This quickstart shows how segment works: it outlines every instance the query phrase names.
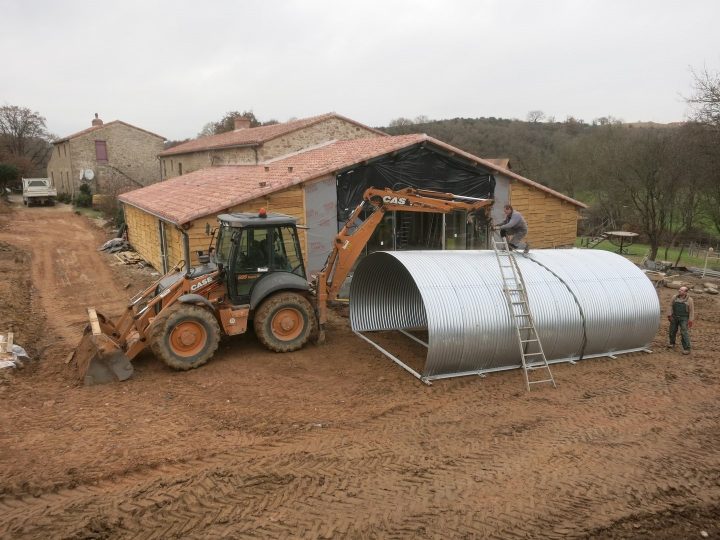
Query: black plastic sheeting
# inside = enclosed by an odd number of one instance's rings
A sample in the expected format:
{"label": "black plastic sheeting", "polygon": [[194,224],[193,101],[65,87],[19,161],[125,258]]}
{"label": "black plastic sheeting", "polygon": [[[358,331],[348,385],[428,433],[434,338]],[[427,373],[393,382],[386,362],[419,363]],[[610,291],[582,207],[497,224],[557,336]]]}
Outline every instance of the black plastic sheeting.
{"label": "black plastic sheeting", "polygon": [[488,170],[462,162],[420,146],[417,146],[393,156],[385,156],[366,165],[359,166],[349,171],[337,175],[337,210],[339,222],[344,222],[361,201],[364,192],[368,187],[399,189],[410,187],[479,198],[493,198],[495,184],[495,180]]}

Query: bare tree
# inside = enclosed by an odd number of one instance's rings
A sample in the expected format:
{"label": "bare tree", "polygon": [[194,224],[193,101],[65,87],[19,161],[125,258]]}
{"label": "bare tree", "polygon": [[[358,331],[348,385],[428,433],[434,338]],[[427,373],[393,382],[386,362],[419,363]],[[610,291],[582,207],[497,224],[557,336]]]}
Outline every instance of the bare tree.
{"label": "bare tree", "polygon": [[705,68],[700,72],[691,69],[693,80],[693,94],[685,101],[691,106],[692,112],[691,118],[698,122],[714,126],[720,129],[720,73],[711,73]]}
{"label": "bare tree", "polygon": [[389,124],[389,127],[394,127],[409,126],[414,124],[413,120],[403,117],[398,117],[398,118],[391,120]]}
{"label": "bare tree", "polygon": [[535,123],[540,122],[545,119],[545,115],[543,111],[539,110],[532,110],[527,113],[526,118],[527,122],[531,123]]}
{"label": "bare tree", "polygon": [[47,131],[45,118],[27,108],[16,106],[7,105],[0,107],[0,144],[4,161],[15,164],[20,169],[22,174],[28,174],[34,170],[41,169],[46,163],[52,148],[48,141],[51,136]]}
{"label": "bare tree", "polygon": [[[603,128],[602,137],[597,139],[596,173],[604,177],[605,183],[597,189],[605,190],[605,200],[627,201],[628,208],[622,213],[622,221],[632,220],[647,238],[650,245],[649,260],[655,260],[659,248],[668,238],[673,226],[673,220],[679,219],[682,213],[691,221],[686,209],[681,213],[679,202],[689,187],[682,184],[683,172],[682,160],[677,159],[680,149],[676,144],[674,132],[654,129],[635,130],[620,126],[607,125]],[[696,204],[698,199],[687,197],[687,204]]]}

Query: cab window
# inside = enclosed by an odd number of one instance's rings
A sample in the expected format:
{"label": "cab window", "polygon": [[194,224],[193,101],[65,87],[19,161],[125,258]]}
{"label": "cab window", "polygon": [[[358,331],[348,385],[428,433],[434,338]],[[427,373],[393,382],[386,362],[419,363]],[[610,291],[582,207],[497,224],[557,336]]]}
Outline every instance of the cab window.
{"label": "cab window", "polygon": [[233,232],[232,228],[226,226],[222,226],[219,231],[216,245],[215,256],[216,262],[227,265],[230,255],[232,244],[232,240]]}
{"label": "cab window", "polygon": [[273,241],[274,269],[292,272],[302,277],[306,277],[302,258],[296,231],[293,227],[287,226],[283,226],[275,230],[275,237]]}

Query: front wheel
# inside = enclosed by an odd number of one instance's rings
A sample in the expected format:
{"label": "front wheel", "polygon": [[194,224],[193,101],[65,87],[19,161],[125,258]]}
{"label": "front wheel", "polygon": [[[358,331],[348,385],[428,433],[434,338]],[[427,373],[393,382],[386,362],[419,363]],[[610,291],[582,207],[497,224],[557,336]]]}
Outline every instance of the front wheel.
{"label": "front wheel", "polygon": [[272,296],[264,301],[254,315],[254,327],[256,334],[263,345],[274,352],[290,352],[302,348],[316,331],[317,323],[313,308],[309,301],[302,295],[291,292],[284,292]]}
{"label": "front wheel", "polygon": [[166,365],[179,370],[189,370],[205,364],[214,354],[218,347],[220,336],[220,329],[214,314],[202,307],[188,304],[179,304],[168,309],[165,313],[161,313],[153,323],[149,333],[149,339],[151,348],[156,357],[160,358]]}

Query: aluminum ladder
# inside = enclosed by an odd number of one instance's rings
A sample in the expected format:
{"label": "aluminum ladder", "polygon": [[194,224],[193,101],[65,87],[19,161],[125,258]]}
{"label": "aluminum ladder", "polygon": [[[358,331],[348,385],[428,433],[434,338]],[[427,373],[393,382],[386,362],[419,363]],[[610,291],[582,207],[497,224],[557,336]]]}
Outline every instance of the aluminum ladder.
{"label": "aluminum ladder", "polygon": [[529,391],[532,385],[550,383],[556,388],[556,384],[545,355],[534,321],[530,308],[526,286],[514,255],[508,245],[507,240],[503,237],[499,242],[493,234],[491,239],[503,282],[503,290],[516,331],[527,389]]}

